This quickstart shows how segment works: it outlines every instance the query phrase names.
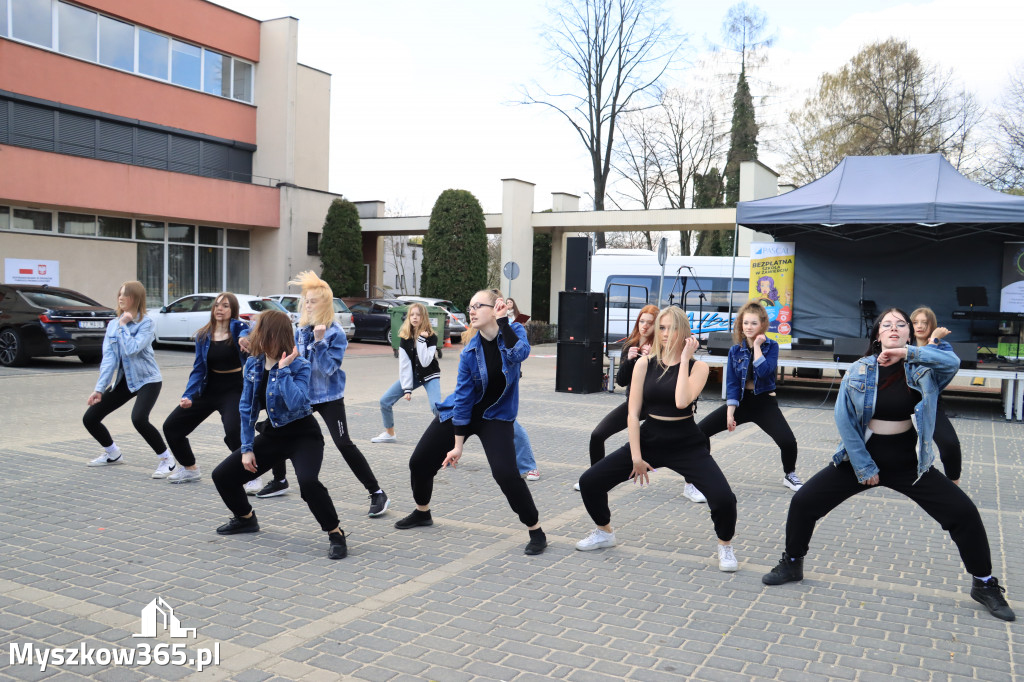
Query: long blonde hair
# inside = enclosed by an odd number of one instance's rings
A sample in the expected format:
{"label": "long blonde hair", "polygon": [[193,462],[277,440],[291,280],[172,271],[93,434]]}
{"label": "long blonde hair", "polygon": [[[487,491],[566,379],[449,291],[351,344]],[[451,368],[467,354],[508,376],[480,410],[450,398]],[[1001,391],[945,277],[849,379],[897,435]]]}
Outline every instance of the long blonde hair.
{"label": "long blonde hair", "polygon": [[[672,360],[669,354],[681,352],[681,342],[692,336],[687,316],[680,307],[670,306],[661,310],[655,319],[655,333],[649,357],[654,358],[663,368],[663,375],[671,364],[666,360]],[[669,318],[670,327],[669,346],[663,346],[660,331],[661,318]]]}
{"label": "long blonde hair", "polygon": [[[432,332],[432,327],[428,318],[426,308],[422,303],[414,302],[409,305],[403,322],[399,332],[400,338],[405,339],[416,338],[424,331]],[[420,316],[420,321],[415,329],[412,327],[410,315],[414,308],[419,310]]]}
{"label": "long blonde hair", "polygon": [[[122,289],[125,295],[131,298],[132,302],[138,309],[139,319],[134,322],[140,322],[142,317],[145,317],[147,313],[146,304],[146,292],[145,287],[139,280],[125,281],[118,291],[119,296]],[[115,308],[117,318],[120,317],[126,311],[121,308],[118,302]]]}
{"label": "long blonde hair", "polygon": [[[310,326],[323,325],[329,327],[334,321],[333,292],[329,284],[312,271],[302,271],[293,280],[289,281],[289,285],[301,286],[300,315],[299,326]],[[307,313],[305,305],[306,298],[312,293],[319,294],[322,300],[312,315]]]}
{"label": "long blonde hair", "polygon": [[[499,289],[484,289],[474,293],[474,297],[478,294],[485,294],[489,303],[493,304],[497,299],[503,297]],[[461,340],[464,347],[471,341],[478,332],[478,330],[471,325],[461,334]]]}

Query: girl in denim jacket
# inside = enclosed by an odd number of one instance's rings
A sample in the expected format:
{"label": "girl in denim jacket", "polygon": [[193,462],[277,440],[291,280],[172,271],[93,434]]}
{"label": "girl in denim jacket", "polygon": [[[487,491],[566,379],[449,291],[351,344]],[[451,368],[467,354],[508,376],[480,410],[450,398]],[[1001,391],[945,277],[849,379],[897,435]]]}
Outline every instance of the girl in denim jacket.
{"label": "girl in denim jacket", "polygon": [[528,555],[541,554],[548,544],[539,520],[539,515],[528,487],[517,466],[513,423],[517,416],[520,363],[529,356],[530,348],[523,325],[508,320],[504,298],[490,290],[481,290],[474,295],[469,306],[470,324],[478,332],[468,342],[460,355],[456,391],[438,404],[439,414],[426,429],[410,459],[411,485],[416,508],[411,514],[395,523],[397,529],[406,529],[433,524],[430,508],[434,478],[441,469],[450,465],[454,469],[461,458],[465,439],[474,434],[480,439],[492,473],[512,509],[529,531],[530,539],[523,552]]}
{"label": "girl in denim jacket", "polygon": [[[291,460],[297,476],[302,498],[330,540],[328,558],[340,559],[348,555],[345,534],[340,528],[337,512],[328,491],[319,479],[323,456],[324,441],[317,421],[312,415],[310,400],[310,364],[295,347],[291,321],[284,311],[267,310],[262,312],[249,338],[249,357],[243,369],[243,391],[239,406],[241,425],[241,445],[213,470],[212,478],[219,494],[233,516],[228,522],[216,528],[219,535],[259,532],[260,527],[244,489],[244,483],[257,477],[287,459]],[[257,427],[257,419],[265,409],[268,418]]]}
{"label": "girl in denim jacket", "polygon": [[847,499],[878,484],[909,497],[949,532],[969,573],[973,576],[971,595],[998,618],[1011,621],[1016,617],[1002,595],[1006,591],[991,574],[992,562],[987,535],[977,507],[959,487],[933,467],[932,439],[938,393],[954,378],[960,362],[947,343],[935,338],[928,346],[909,345],[911,324],[908,314],[893,307],[877,318],[871,333],[870,355],[855,362],[845,374],[836,403],[835,419],[842,442],[831,464],[813,476],[792,498],[786,525],[786,549],[778,565],[761,579],[764,584],[775,585],[803,579],[803,560],[816,523]]}
{"label": "girl in denim jacket", "polygon": [[739,425],[752,422],[768,434],[780,449],[784,475],[782,484],[796,492],[803,485],[796,473],[797,441],[778,405],[775,395],[775,381],[779,347],[776,342],[766,337],[770,321],[765,310],[757,300],[751,300],[739,309],[736,319],[739,323],[734,330],[735,345],[730,348],[726,370],[727,403],[711,413],[699,423],[699,428],[708,438],[727,429],[732,433]]}
{"label": "girl in denim jacket", "polygon": [[224,440],[230,452],[241,447],[239,405],[242,392],[242,367],[247,356],[239,342],[249,331],[248,324],[239,318],[239,302],[233,293],[223,292],[216,297],[211,308],[210,321],[195,333],[195,362],[179,404],[163,423],[163,431],[178,465],[166,480],[176,484],[201,480],[201,472],[188,439],[189,435],[214,412],[219,412],[225,435]]}
{"label": "girl in denim jacket", "polygon": [[[960,441],[942,405],[940,394],[937,404],[933,438],[945,473],[954,483],[959,484],[962,466],[962,453]],[[939,327],[935,313],[929,307],[920,307],[911,312],[915,346],[926,346],[935,338],[937,343],[949,335],[950,330],[944,327]]]}
{"label": "girl in denim jacket", "polygon": [[118,318],[108,324],[103,344],[100,375],[93,392],[87,400],[88,408],[83,417],[83,425],[104,449],[104,453],[87,464],[91,467],[124,464],[125,458],[101,420],[135,397],[136,401],[132,411],[132,422],[136,429],[158,456],[159,462],[152,478],[165,478],[174,468],[174,461],[158,429],[150,423],[149,417],[162,388],[162,378],[155,360],[152,346],[154,337],[152,319],[146,316],[146,293],[144,285],[138,281],[124,282],[118,293],[116,313]]}
{"label": "girl in denim jacket", "polygon": [[[389,505],[389,499],[380,486],[367,460],[350,436],[344,402],[346,376],[341,367],[348,344],[346,334],[334,318],[332,288],[312,271],[304,271],[289,284],[302,286],[302,312],[298,327],[294,333],[294,341],[300,355],[308,361],[310,366],[309,394],[312,410],[321,415],[334,442],[350,469],[367,491],[370,500],[369,517],[376,517],[384,514]],[[285,464],[281,461],[273,467],[273,479],[255,496],[263,498],[285,494],[288,487]]]}

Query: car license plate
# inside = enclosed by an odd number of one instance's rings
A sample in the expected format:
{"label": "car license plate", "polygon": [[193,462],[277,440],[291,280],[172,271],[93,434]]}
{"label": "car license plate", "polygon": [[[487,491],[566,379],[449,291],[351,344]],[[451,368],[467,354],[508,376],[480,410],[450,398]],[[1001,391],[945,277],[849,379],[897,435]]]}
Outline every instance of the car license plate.
{"label": "car license plate", "polygon": [[105,326],[103,321],[99,320],[84,320],[79,322],[79,327],[85,329],[101,329]]}

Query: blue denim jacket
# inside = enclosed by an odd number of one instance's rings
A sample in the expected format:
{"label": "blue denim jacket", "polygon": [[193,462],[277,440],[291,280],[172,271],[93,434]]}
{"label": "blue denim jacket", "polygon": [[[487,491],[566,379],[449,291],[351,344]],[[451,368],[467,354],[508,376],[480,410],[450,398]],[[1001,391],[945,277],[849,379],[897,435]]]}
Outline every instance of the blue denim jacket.
{"label": "blue denim jacket", "polygon": [[[487,370],[483,351],[480,345],[480,335],[476,334],[460,355],[456,390],[437,405],[440,421],[453,420],[454,425],[463,426],[470,423],[474,405],[482,399],[487,386]],[[520,363],[529,357],[530,349],[525,329],[521,324],[512,322],[509,326],[519,339],[512,348],[506,347],[502,332],[498,333],[497,340],[506,387],[499,399],[484,412],[483,418],[502,421],[512,421],[516,419],[518,408],[518,384],[520,377]]]}
{"label": "blue denim jacket", "polygon": [[[196,356],[193,369],[190,375],[182,397],[191,400],[202,394],[208,381],[207,358],[213,335],[208,335],[197,340],[195,344]],[[248,334],[249,326],[244,320],[232,319],[229,326],[230,331],[239,354],[240,361],[243,366],[248,355],[238,345],[239,338]]]}
{"label": "blue denim jacket", "polygon": [[154,327],[152,319],[145,315],[139,322],[133,321],[122,327],[116,318],[108,323],[102,347],[102,358],[98,380],[95,387],[96,392],[102,392],[120,380],[121,366],[124,370],[129,390],[133,393],[139,390],[145,384],[161,382],[162,378],[153,353]]}
{"label": "blue denim jacket", "polygon": [[[312,413],[309,395],[310,363],[301,357],[296,358],[284,368],[273,367],[270,371],[266,397],[268,418],[273,426],[278,428]],[[241,452],[251,452],[255,435],[255,425],[258,420],[260,413],[256,391],[260,384],[265,367],[264,355],[248,358],[243,369],[243,391],[239,406],[241,421]]]}
{"label": "blue denim jacket", "polygon": [[[728,356],[728,365],[726,375],[727,405],[738,406],[743,397],[748,366],[753,356],[752,350],[744,342],[731,347]],[[779,350],[778,343],[770,339],[761,344],[762,358],[754,363],[753,379],[755,395],[773,391],[777,388],[775,381]]]}
{"label": "blue denim jacket", "polygon": [[346,378],[341,366],[348,343],[344,330],[335,322],[325,330],[324,339],[315,342],[312,326],[300,327],[295,331],[295,340],[298,351],[311,365],[310,390],[310,402],[315,405],[339,399],[344,397]]}
{"label": "blue denim jacket", "polygon": [[[879,469],[867,450],[866,441],[870,434],[867,428],[875,409],[878,371],[877,356],[867,356],[853,363],[843,379],[835,407],[835,419],[842,442],[833,457],[833,464],[837,465],[843,461],[850,460],[859,481],[863,482],[879,473]],[[937,402],[940,392],[956,375],[960,362],[949,344],[943,341],[936,346],[908,346],[905,366],[908,386],[922,396],[915,407],[913,419],[918,435],[917,453],[918,461],[918,479],[931,467],[934,460],[933,439]]]}

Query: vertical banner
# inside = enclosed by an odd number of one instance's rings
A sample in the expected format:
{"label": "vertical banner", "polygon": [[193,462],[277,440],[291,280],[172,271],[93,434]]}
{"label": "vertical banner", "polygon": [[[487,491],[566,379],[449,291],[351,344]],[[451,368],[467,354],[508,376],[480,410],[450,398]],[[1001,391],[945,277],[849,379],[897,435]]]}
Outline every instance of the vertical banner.
{"label": "vertical banner", "polygon": [[1024,242],[1005,242],[1002,269],[1002,282],[999,312],[1024,312]]}
{"label": "vertical banner", "polygon": [[779,343],[781,348],[790,348],[792,343],[793,299],[795,254],[795,242],[755,242],[751,244],[750,261],[750,280],[749,293],[751,297],[759,301],[766,311],[769,319],[769,328],[767,336]]}

